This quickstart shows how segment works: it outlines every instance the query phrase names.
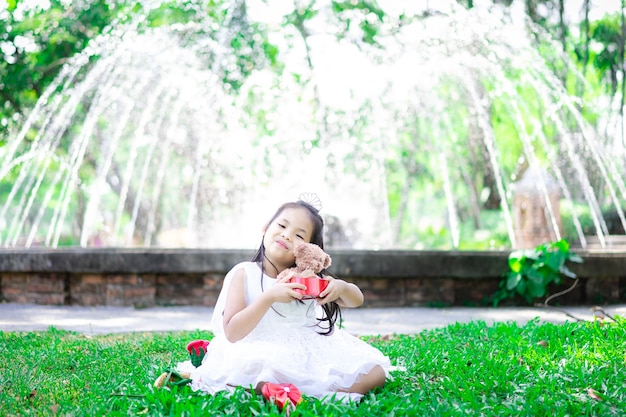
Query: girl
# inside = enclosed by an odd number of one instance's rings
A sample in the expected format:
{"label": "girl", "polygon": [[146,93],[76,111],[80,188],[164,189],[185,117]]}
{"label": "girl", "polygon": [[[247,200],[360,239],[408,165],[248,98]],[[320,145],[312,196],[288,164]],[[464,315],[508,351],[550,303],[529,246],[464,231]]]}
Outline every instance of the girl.
{"label": "girl", "polygon": [[359,307],[363,302],[363,294],[356,285],[325,275],[330,282],[317,299],[305,300],[295,289],[306,289],[302,284],[279,281],[275,278],[282,270],[294,266],[293,246],[301,242],[311,242],[323,248],[323,220],[316,208],[300,200],[282,205],[264,228],[262,242],[252,261],[241,263],[232,268],[226,276],[212,318],[212,328],[215,336],[209,345],[201,365],[195,369],[190,361],[179,364],[177,370],[182,374],[189,374],[192,388],[213,394],[219,391],[233,391],[234,387],[241,386],[265,393],[264,385],[279,384],[292,384],[304,394],[322,399],[336,398],[357,400],[374,388],[383,386],[389,374],[390,360],[374,347],[338,328],[335,323],[340,314],[340,307]]}

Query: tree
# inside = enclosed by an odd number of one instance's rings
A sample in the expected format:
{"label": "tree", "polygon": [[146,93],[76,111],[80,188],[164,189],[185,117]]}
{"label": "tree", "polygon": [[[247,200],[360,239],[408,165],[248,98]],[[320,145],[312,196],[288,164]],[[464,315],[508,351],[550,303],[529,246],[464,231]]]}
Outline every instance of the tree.
{"label": "tree", "polygon": [[84,49],[91,39],[99,35],[106,26],[110,24],[120,10],[122,2],[114,2],[106,0],[94,0],[74,2],[69,7],[67,2],[59,0],[52,0],[49,7],[31,6],[25,1],[14,0],[7,3],[7,9],[0,13],[0,49],[3,53],[0,62],[0,142],[4,138],[9,128],[23,119],[24,115],[34,104],[70,57]]}

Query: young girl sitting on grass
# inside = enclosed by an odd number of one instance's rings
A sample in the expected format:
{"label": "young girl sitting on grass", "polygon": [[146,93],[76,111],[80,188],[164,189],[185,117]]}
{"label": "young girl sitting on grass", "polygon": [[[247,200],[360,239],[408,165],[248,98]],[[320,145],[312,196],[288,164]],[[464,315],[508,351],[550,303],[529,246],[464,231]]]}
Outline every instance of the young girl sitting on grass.
{"label": "young girl sitting on grass", "polygon": [[303,242],[311,242],[323,248],[323,220],[316,207],[299,199],[281,206],[265,227],[261,244],[252,261],[239,263],[227,273],[215,307],[211,324],[215,336],[210,343],[200,366],[196,368],[188,361],[178,365],[177,370],[181,375],[190,376],[192,389],[213,394],[220,391],[233,391],[235,387],[251,388],[267,397],[278,391],[299,391],[305,395],[328,400],[333,398],[358,400],[374,388],[383,386],[389,374],[390,362],[380,351],[336,326],[341,307],[359,307],[364,301],[362,291],[355,285],[328,275],[322,277],[330,282],[317,299],[306,299],[295,289],[305,289],[304,285],[275,279],[281,271],[294,266],[293,246]]}

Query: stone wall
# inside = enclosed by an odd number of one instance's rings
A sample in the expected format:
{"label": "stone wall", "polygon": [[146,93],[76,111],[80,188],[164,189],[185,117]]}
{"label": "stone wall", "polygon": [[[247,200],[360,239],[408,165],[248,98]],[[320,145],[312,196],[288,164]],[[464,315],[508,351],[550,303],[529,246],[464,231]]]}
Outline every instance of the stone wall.
{"label": "stone wall", "polygon": [[[158,305],[214,305],[225,274],[233,265],[252,256],[250,251],[224,250],[153,250],[87,249],[0,249],[0,300],[8,302],[46,304],[134,306],[143,307]],[[507,269],[508,252],[382,251],[369,251],[329,250],[334,262],[329,270],[336,276],[355,283],[364,291],[366,307],[481,305],[497,289],[500,278]],[[575,290],[558,299],[558,304],[584,305],[626,302],[626,252],[608,252],[604,253],[580,253],[585,263],[568,265],[582,280]],[[570,280],[552,292],[558,291],[569,286]],[[519,300],[512,300],[507,304],[516,304]]]}

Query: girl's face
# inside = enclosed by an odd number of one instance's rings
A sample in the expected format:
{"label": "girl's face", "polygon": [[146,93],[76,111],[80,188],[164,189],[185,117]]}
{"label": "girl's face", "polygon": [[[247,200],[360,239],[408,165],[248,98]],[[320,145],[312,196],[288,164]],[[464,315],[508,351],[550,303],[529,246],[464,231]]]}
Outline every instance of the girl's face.
{"label": "girl's face", "polygon": [[[295,260],[293,253],[294,245],[301,243],[310,242],[314,231],[314,224],[306,208],[284,208],[271,223],[266,226],[263,242],[266,257],[275,265],[279,272],[292,266]],[[265,265],[265,269],[269,272],[273,271],[272,265]]]}

